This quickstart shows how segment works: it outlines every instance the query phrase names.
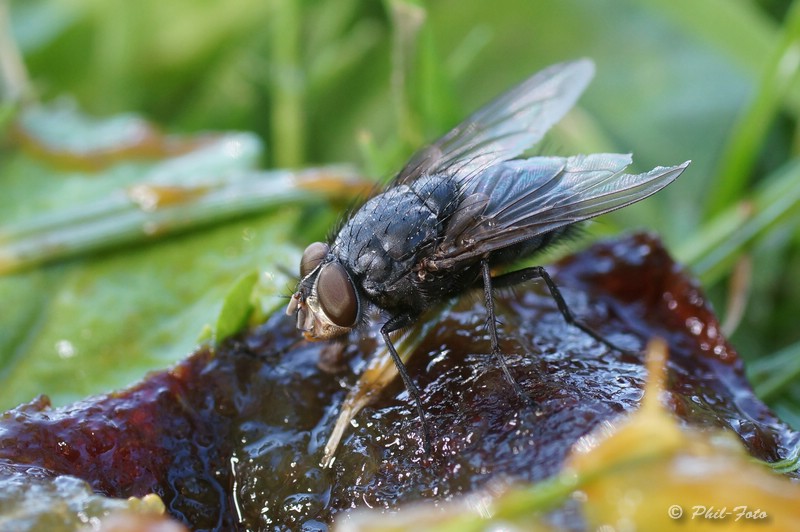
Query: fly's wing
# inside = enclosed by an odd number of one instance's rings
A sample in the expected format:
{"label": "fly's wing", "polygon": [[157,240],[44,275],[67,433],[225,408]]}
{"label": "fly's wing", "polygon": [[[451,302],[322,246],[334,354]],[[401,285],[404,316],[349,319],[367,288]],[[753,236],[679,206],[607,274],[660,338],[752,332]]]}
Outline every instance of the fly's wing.
{"label": "fly's wing", "polygon": [[623,172],[631,162],[631,156],[622,154],[596,154],[568,157],[541,157],[504,162],[463,183],[461,203],[448,222],[443,240],[429,260],[433,268],[445,268],[471,262],[490,253],[563,227],[598,216],[642,200],[657,192],[675,180],[688,165],[689,161],[677,166],[656,168],[644,174],[627,174]]}
{"label": "fly's wing", "polygon": [[551,66],[537,73],[476,112],[436,142],[416,153],[395,179],[391,185],[408,183],[423,175],[440,174],[445,173],[460,181],[502,161],[513,159],[538,142],[551,127],[560,120],[575,103],[594,75],[594,65],[589,59],[582,59]]}

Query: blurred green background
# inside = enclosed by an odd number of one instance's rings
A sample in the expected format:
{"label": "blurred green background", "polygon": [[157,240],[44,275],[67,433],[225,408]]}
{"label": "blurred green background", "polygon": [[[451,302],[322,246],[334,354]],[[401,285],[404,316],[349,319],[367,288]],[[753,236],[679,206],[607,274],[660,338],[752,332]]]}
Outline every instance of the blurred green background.
{"label": "blurred green background", "polygon": [[[372,179],[388,178],[418,146],[436,137],[493,96],[549,64],[586,56],[597,62],[597,76],[576,108],[543,145],[547,153],[633,152],[636,171],[693,160],[678,182],[653,198],[591,224],[590,239],[645,227],[659,232],[673,254],[698,276],[749,369],[757,391],[789,422],[800,428],[800,252],[800,168],[797,161],[797,117],[800,110],[800,9],[797,2],[708,0],[411,1],[171,0],[1,0],[0,43],[3,98],[0,108],[0,254],[42,236],[41,216],[64,212],[67,227],[86,206],[108,206],[112,192],[172,171],[169,156],[145,161],[124,159],[92,171],[59,165],[22,149],[13,129],[24,110],[68,96],[83,113],[104,119],[136,112],[171,134],[192,135],[204,131],[242,131],[253,149],[240,167],[229,168],[219,154],[219,175],[244,171],[263,177],[263,170],[347,162]],[[165,367],[192,351],[204,323],[212,323],[226,291],[243,272],[260,270],[261,306],[279,308],[303,246],[324,236],[342,208],[329,202],[288,196],[281,206],[264,199],[262,210],[242,206],[242,216],[188,225],[192,230],[154,241],[145,237],[101,251],[31,266],[0,276],[0,407],[8,408],[41,392],[60,404],[135,381],[148,370]],[[92,136],[46,106],[39,131],[63,128],[56,142],[64,144]],[[179,161],[187,174],[197,168],[214,177],[214,164]],[[14,69],[16,57],[27,70]]]}

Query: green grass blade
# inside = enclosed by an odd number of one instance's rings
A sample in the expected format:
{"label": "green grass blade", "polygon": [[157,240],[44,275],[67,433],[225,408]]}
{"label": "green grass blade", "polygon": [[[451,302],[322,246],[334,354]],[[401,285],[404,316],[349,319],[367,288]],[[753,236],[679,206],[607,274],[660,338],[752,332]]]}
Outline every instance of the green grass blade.
{"label": "green grass blade", "polygon": [[718,169],[708,188],[713,191],[707,204],[706,217],[709,218],[721,212],[729,205],[746,194],[749,178],[760,152],[769,127],[780,108],[790,88],[798,78],[800,70],[800,2],[794,2],[787,16],[782,33],[776,48],[768,59],[752,102],[739,119],[723,152]]}
{"label": "green grass blade", "polygon": [[701,226],[689,239],[676,248],[675,255],[680,261],[691,265],[693,270],[706,283],[711,284],[728,271],[738,255],[742,253],[755,241],[780,227],[784,223],[790,223],[800,210],[800,161],[793,161],[777,172],[771,175],[758,187],[750,201],[732,205]]}

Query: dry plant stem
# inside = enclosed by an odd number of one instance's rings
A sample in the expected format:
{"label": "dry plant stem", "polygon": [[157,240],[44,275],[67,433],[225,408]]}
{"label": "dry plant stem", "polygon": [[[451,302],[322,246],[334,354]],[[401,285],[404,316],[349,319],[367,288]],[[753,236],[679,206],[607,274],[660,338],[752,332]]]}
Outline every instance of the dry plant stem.
{"label": "dry plant stem", "polygon": [[720,327],[724,335],[729,336],[733,334],[739,325],[747,307],[752,283],[752,257],[749,255],[742,255],[735,264],[729,285],[729,294],[726,307],[725,319]]}

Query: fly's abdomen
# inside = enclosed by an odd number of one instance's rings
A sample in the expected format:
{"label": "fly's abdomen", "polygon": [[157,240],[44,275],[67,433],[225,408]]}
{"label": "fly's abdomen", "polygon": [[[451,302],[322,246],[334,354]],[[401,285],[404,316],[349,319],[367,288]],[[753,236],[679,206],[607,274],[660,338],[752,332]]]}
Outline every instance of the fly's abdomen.
{"label": "fly's abdomen", "polygon": [[488,259],[491,266],[505,266],[513,263],[518,260],[531,256],[553,244],[580,232],[579,228],[575,226],[565,226],[546,233],[534,236],[531,238],[498,250],[496,250],[490,253]]}

